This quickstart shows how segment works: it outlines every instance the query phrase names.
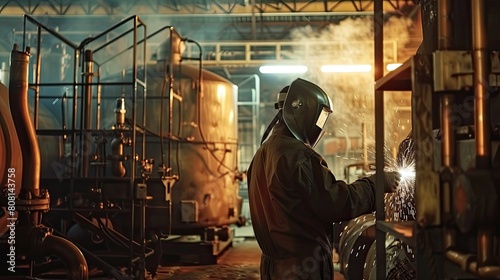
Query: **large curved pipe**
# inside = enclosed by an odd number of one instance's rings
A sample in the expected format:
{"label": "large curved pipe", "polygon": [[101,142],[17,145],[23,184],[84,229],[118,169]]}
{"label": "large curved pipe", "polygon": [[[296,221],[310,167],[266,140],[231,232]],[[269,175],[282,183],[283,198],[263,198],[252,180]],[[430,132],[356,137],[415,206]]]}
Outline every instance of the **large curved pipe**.
{"label": "large curved pipe", "polygon": [[47,256],[49,255],[59,257],[66,266],[68,270],[67,273],[67,280],[89,280],[89,275],[88,268],[86,260],[82,253],[74,244],[67,240],[63,238],[49,234],[44,239],[39,246],[39,250],[38,254],[43,256]]}
{"label": "large curved pipe", "polygon": [[[7,190],[8,190],[7,196],[18,196],[20,192],[20,187],[22,183],[22,155],[20,146],[11,112],[9,106],[8,90],[6,86],[0,82],[0,155],[3,155],[0,158],[0,186],[8,186]],[[8,213],[8,208],[6,204],[3,214],[0,217],[0,235],[3,235],[8,229],[7,225],[9,216]],[[12,189],[12,185],[7,185],[13,181],[9,181],[9,174],[13,174],[15,176],[13,185],[15,189]]]}
{"label": "large curved pipe", "polygon": [[18,45],[15,43],[11,55],[11,65],[9,85],[10,103],[10,108],[21,146],[23,165],[23,173],[22,189],[30,191],[33,196],[38,197],[40,194],[39,182],[40,178],[40,169],[41,165],[40,152],[34,128],[29,115],[28,98],[28,76],[30,49],[26,48],[26,52],[18,51]]}

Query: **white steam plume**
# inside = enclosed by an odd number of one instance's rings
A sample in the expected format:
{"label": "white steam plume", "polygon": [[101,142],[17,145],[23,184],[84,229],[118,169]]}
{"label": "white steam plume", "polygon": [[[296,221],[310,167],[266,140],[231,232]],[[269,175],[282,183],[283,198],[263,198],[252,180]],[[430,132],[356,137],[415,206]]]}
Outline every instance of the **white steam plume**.
{"label": "white steam plume", "polygon": [[[374,139],[374,77],[373,72],[363,73],[324,73],[320,71],[320,66],[326,64],[369,64],[373,66],[374,56],[374,41],[373,20],[371,16],[362,18],[348,18],[337,24],[331,24],[321,30],[315,30],[310,26],[295,29],[290,33],[293,40],[306,42],[313,45],[309,50],[309,70],[307,78],[316,83],[326,91],[332,99],[334,112],[327,124],[327,135],[338,137],[361,137],[362,122],[367,124],[367,139]],[[401,50],[410,42],[410,33],[409,29],[412,23],[410,19],[402,17],[392,17],[387,19],[384,25],[384,62],[398,62],[405,61],[405,57],[394,57],[402,55]],[[402,118],[395,113],[400,105],[409,105],[410,95],[393,94],[389,92],[385,96],[385,120],[386,140],[392,138],[394,131],[401,129],[394,126],[401,124],[396,118]],[[393,52],[394,48],[389,48],[391,43],[397,44],[397,53]],[[398,138],[405,137],[407,133],[403,133]],[[333,44],[325,44],[325,42],[333,42]],[[317,57],[313,56],[317,53]]]}

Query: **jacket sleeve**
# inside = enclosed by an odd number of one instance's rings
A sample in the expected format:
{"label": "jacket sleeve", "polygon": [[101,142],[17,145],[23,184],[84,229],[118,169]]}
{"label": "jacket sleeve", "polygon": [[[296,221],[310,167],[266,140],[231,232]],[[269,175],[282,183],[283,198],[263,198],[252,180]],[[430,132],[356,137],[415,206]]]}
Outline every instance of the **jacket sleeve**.
{"label": "jacket sleeve", "polygon": [[334,175],[323,160],[313,157],[298,166],[296,174],[298,180],[304,184],[306,193],[304,194],[314,213],[325,223],[331,223],[349,220],[364,214],[375,211],[375,184],[370,178],[366,177],[349,184],[336,179]]}

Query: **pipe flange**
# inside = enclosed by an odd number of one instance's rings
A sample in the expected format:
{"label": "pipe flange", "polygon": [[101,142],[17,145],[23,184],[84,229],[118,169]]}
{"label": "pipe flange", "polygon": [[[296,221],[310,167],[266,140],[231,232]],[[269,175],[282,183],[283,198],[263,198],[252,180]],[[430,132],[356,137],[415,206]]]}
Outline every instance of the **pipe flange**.
{"label": "pipe flange", "polygon": [[50,196],[48,190],[42,189],[39,196],[35,197],[30,193],[32,192],[21,193],[18,197],[16,201],[16,211],[42,211],[47,212],[50,208]]}
{"label": "pipe flange", "polygon": [[20,199],[16,200],[16,210],[19,211],[48,211],[50,208],[50,199],[48,198],[37,198],[35,199]]}

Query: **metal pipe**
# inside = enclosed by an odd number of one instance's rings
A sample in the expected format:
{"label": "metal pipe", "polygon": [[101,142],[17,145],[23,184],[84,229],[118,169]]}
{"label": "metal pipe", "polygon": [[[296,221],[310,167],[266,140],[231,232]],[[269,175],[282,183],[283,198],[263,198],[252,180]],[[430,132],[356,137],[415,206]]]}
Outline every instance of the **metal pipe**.
{"label": "metal pipe", "polygon": [[25,52],[18,51],[18,45],[14,44],[11,54],[11,65],[9,85],[10,105],[11,112],[21,146],[23,162],[23,173],[22,189],[30,192],[33,196],[38,197],[40,194],[39,182],[40,178],[40,169],[41,165],[40,152],[36,135],[35,130],[30,119],[28,104],[28,94],[29,62],[30,50],[28,46]]}
{"label": "metal pipe", "polygon": [[39,110],[40,90],[40,85],[39,87],[41,76],[41,29],[39,26],[37,29],[37,48],[36,59],[35,80],[35,91],[34,112],[34,129],[37,130],[38,128],[38,114]]}
{"label": "metal pipe", "polygon": [[[454,128],[450,118],[452,113],[453,95],[449,94],[445,94],[441,96],[441,105],[440,109],[441,119],[441,126],[442,138],[441,142],[442,154],[442,167],[449,167],[455,164],[455,137]],[[452,42],[451,38],[452,30],[452,24],[450,15],[451,13],[451,0],[443,0],[437,2],[438,8],[438,50],[448,50],[452,48]]]}
{"label": "metal pipe", "polygon": [[[137,17],[138,16],[133,15],[121,21],[113,26],[112,26],[106,30],[103,31],[99,34],[90,38],[88,38],[80,44],[80,48],[82,48],[86,45],[88,45],[93,42],[103,37],[104,37],[108,36],[111,31],[115,30],[121,26],[126,24],[130,21],[133,21],[134,25],[134,27],[125,32],[111,40],[106,40],[106,42],[102,45],[101,46],[94,49],[94,53],[103,48],[104,48],[119,39],[133,31],[135,35],[136,34],[138,25],[139,26],[145,26],[145,23]],[[135,43],[138,40],[134,40]]]}
{"label": "metal pipe", "polygon": [[[487,47],[487,42],[484,4],[483,0],[471,0],[473,51],[473,62],[474,72],[473,77],[475,108],[475,133],[476,155],[476,169],[487,169],[491,168],[491,132],[490,119],[489,96],[488,88],[489,82],[489,76],[491,69]],[[477,235],[477,265],[481,267],[490,265],[493,261],[492,259],[494,254],[493,244],[492,240],[494,236],[488,229],[480,228]]]}
{"label": "metal pipe", "polygon": [[34,24],[46,31],[53,36],[67,45],[76,50],[78,46],[57,32],[49,28],[40,22],[35,19],[30,15],[25,14],[24,16],[23,27],[23,47],[25,46],[26,40],[26,34],[28,30],[26,27],[27,20]]}
{"label": "metal pipe", "polygon": [[443,233],[443,241],[444,249],[447,250],[451,250],[455,247],[456,243],[456,240],[455,231],[451,229],[445,227]]}
{"label": "metal pipe", "polygon": [[494,235],[492,230],[480,228],[477,234],[477,262],[481,267],[490,265],[495,264],[494,255],[494,244],[493,240],[495,235]]}
{"label": "metal pipe", "polygon": [[[120,131],[114,138],[111,143],[112,156],[111,157],[111,171],[114,176],[122,177],[126,175],[126,170],[123,164],[124,158],[124,145],[125,141],[122,133]],[[125,126],[126,110],[125,98],[121,97],[116,99],[116,106],[114,110],[115,116],[115,129],[118,131],[122,130]]]}
{"label": "metal pipe", "polygon": [[469,265],[472,261],[475,256],[472,254],[466,254],[453,250],[449,250],[445,252],[445,256],[451,261],[459,265],[461,269],[465,271],[468,269]]}
{"label": "metal pipe", "polygon": [[[144,25],[143,35],[143,39],[137,42],[137,44],[143,44],[143,58],[142,62],[143,66],[142,65],[143,87],[143,96],[142,101],[143,105],[142,112],[142,123],[143,127],[147,127],[147,118],[146,120],[147,112],[147,101],[146,103],[147,97],[147,76],[148,72],[147,65],[147,59],[145,59],[147,56],[147,27],[148,26]],[[144,131],[141,136],[142,146],[142,159],[146,159],[146,132]]]}
{"label": "metal pipe", "polygon": [[483,168],[488,169],[491,165],[491,135],[490,118],[489,97],[488,89],[490,66],[489,55],[487,51],[487,45],[484,4],[484,0],[471,0],[472,26],[473,50],[473,63],[474,71],[473,80],[475,96],[475,126],[476,160],[476,168]]}
{"label": "metal pipe", "polygon": [[[456,162],[455,155],[455,129],[451,120],[452,108],[454,101],[454,95],[445,93],[440,98],[441,132],[442,136],[441,143],[441,163],[442,167],[447,168],[454,166]],[[451,10],[451,0],[443,0],[438,2],[438,50],[448,50],[452,48],[452,42],[451,38],[452,30],[452,24],[450,16]],[[455,232],[453,229],[445,227],[443,230],[443,244],[446,251],[445,255],[452,261],[461,265],[464,270],[471,257],[473,256],[460,254],[454,251],[456,239]],[[443,182],[443,189],[444,201],[448,201],[446,198],[450,196],[450,186],[451,182]],[[445,204],[443,211],[450,212],[449,204]]]}
{"label": "metal pipe", "polygon": [[[74,50],[73,69],[73,86],[72,84],[73,93],[71,129],[72,130],[71,134],[70,155],[70,175],[71,181],[70,179],[69,194],[73,196],[75,181],[72,179],[76,177],[76,167],[78,163],[76,155],[76,140],[77,134],[75,133],[77,126],[78,99],[78,73],[80,54],[80,50]],[[73,199],[69,199],[69,209],[72,210],[73,208]]]}
{"label": "metal pipe", "polygon": [[477,262],[472,260],[477,256],[470,254],[466,254],[453,250],[448,250],[445,254],[446,258],[453,262],[461,267],[461,269],[468,272],[481,277],[481,278],[494,279],[500,279],[500,266],[485,266],[479,267]]}
{"label": "metal pipe", "polygon": [[447,50],[452,48],[452,42],[451,38],[452,30],[452,24],[450,15],[451,13],[451,0],[441,0],[437,2],[438,8],[438,50]]}
{"label": "metal pipe", "polygon": [[116,99],[116,105],[114,110],[115,116],[115,125],[116,129],[123,129],[125,125],[126,113],[126,109],[125,98],[123,97]]}
{"label": "metal pipe", "polygon": [[[494,279],[500,279],[500,266],[485,266],[477,268],[477,273],[481,278]],[[473,271],[476,271],[476,262],[472,262],[470,266],[474,266],[469,270]]]}
{"label": "metal pipe", "polygon": [[50,234],[46,236],[40,244],[39,248],[41,252],[36,252],[40,255],[45,256],[51,255],[59,257],[61,260],[68,268],[67,275],[67,280],[87,280],[89,277],[89,273],[87,263],[85,258],[80,250],[74,244],[67,240],[63,238],[56,236]]}
{"label": "metal pipe", "polygon": [[256,17],[255,13],[256,5],[255,0],[251,0],[251,28],[252,40],[256,40]]}
{"label": "metal pipe", "polygon": [[102,92],[101,94],[102,86],[100,83],[101,72],[101,68],[99,67],[97,70],[98,83],[97,88],[97,94],[96,113],[96,130],[100,130],[101,122],[101,98]]}
{"label": "metal pipe", "polygon": [[440,110],[441,116],[441,127],[442,137],[441,141],[442,155],[442,167],[452,167],[455,163],[455,135],[454,128],[452,122],[450,118],[453,111],[452,110],[453,103],[454,97],[450,94],[444,94],[441,98],[441,106]]}
{"label": "metal pipe", "polygon": [[[133,65],[132,66],[132,74],[134,85],[133,89],[132,104],[132,155],[130,173],[130,180],[129,191],[131,199],[130,201],[131,205],[130,219],[131,223],[130,228],[130,250],[129,254],[130,260],[130,271],[134,271],[134,266],[133,262],[134,254],[134,245],[135,211],[135,197],[134,193],[136,170],[136,158],[135,160],[136,152],[136,145],[137,123],[137,113],[136,109],[137,103],[137,81],[138,77],[137,48],[138,40],[137,31],[139,20],[137,16],[134,17],[133,38],[133,43],[134,47],[132,50]],[[141,275],[143,274],[144,263],[142,261],[144,256],[144,252],[141,252],[141,263],[138,270]],[[145,242],[141,239],[141,243]]]}
{"label": "metal pipe", "polygon": [[92,105],[92,95],[93,69],[93,54],[91,50],[86,50],[84,56],[84,66],[83,93],[83,104],[82,102],[83,109],[83,128],[85,132],[83,136],[82,167],[82,177],[87,177],[89,168],[90,156],[91,138],[86,136],[88,132],[92,127],[91,121]]}

